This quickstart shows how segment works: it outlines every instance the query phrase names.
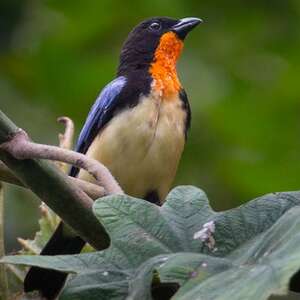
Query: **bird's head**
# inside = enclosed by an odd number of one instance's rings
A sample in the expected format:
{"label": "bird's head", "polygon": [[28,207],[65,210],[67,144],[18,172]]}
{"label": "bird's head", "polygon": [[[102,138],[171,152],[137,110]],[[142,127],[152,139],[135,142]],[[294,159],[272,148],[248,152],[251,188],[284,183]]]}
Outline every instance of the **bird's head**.
{"label": "bird's head", "polygon": [[131,72],[135,72],[141,70],[149,70],[154,62],[166,63],[170,66],[175,68],[176,62],[180,54],[183,47],[183,42],[188,33],[195,27],[203,21],[197,18],[185,18],[177,20],[165,17],[155,17],[146,20],[137,25],[129,34],[124,44],[121,52],[120,61],[118,72],[119,75],[127,75]]}

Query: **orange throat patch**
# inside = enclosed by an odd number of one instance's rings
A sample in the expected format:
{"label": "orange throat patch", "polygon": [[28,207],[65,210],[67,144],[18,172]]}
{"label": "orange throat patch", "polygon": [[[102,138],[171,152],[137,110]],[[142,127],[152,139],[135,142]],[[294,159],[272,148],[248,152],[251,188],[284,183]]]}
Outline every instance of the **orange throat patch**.
{"label": "orange throat patch", "polygon": [[160,42],[155,52],[154,57],[154,61],[151,65],[149,71],[153,79],[153,88],[162,98],[166,100],[174,98],[173,96],[176,95],[181,88],[181,85],[178,78],[176,68],[176,63],[181,53],[183,46],[183,42],[179,39],[175,33],[171,32],[167,32],[160,38]]}

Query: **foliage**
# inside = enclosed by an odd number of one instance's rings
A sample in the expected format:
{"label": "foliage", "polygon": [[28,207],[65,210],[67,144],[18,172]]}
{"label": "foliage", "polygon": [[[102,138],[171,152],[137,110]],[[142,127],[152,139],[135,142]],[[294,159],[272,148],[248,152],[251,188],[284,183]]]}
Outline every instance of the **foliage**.
{"label": "foliage", "polygon": [[298,117],[300,92],[298,81],[300,66],[299,52],[300,46],[300,4],[299,0],[209,1],[185,0],[147,1],[75,1],[21,1],[3,0],[1,4],[0,12],[4,24],[0,29],[7,32],[0,36],[0,83],[1,105],[18,124],[22,124],[36,139],[49,143],[55,129],[54,121],[58,115],[69,115],[75,122],[79,130],[92,103],[101,89],[114,77],[121,45],[128,33],[135,24],[146,17],[158,15],[168,15],[173,17],[198,16],[206,22],[189,36],[179,66],[179,74],[191,102],[193,114],[192,128],[183,160],[179,170],[177,182],[193,184],[205,187],[214,200],[213,204],[223,209],[231,207],[256,195],[276,190],[298,190],[299,166],[297,154],[300,150]]}
{"label": "foliage", "polygon": [[40,205],[41,217],[39,220],[39,225],[40,229],[35,235],[34,240],[18,238],[18,241],[23,247],[20,253],[25,254],[39,254],[46,243],[50,238],[58,224],[60,220],[58,216],[49,208],[43,203]]}
{"label": "foliage", "polygon": [[[43,256],[8,256],[1,261],[12,264],[32,265],[54,269],[73,274],[60,299],[155,299],[155,293],[161,296],[166,293],[165,284],[172,288],[172,293],[181,287],[172,299],[176,300],[191,299],[237,299],[266,299],[273,294],[283,294],[287,292],[290,279],[298,270],[300,265],[300,225],[299,216],[300,192],[274,193],[256,199],[240,207],[225,212],[216,212],[212,210],[204,193],[195,187],[188,186],[175,188],[168,196],[167,200],[161,208],[147,202],[127,196],[110,196],[97,200],[94,206],[94,211],[109,233],[112,240],[110,248],[101,252],[51,257]],[[201,233],[208,223],[215,226],[200,240],[194,238]]]}
{"label": "foliage", "polygon": [[[19,254],[33,254],[38,255],[46,244],[54,232],[60,221],[60,218],[48,207],[43,202],[40,206],[41,217],[38,222],[39,224],[39,231],[37,231],[33,239],[26,239],[18,238],[19,243],[21,244],[22,248],[19,252]],[[83,252],[90,252],[94,250],[90,245],[86,245],[82,251]]]}
{"label": "foliage", "polygon": [[[295,190],[299,188],[299,99],[300,87],[298,81],[300,66],[299,52],[300,46],[300,4],[299,0],[221,1],[198,1],[194,0],[138,1],[23,1],[5,0],[0,2],[0,85],[1,107],[39,142],[56,143],[54,137],[59,128],[54,124],[57,116],[68,114],[81,127],[90,106],[103,86],[114,77],[120,47],[129,30],[140,20],[153,15],[166,15],[174,17],[199,16],[206,22],[189,36],[179,67],[179,75],[191,102],[193,115],[192,128],[177,177],[177,183],[186,183],[204,186],[212,199],[211,204],[219,209],[232,207],[256,195],[276,190]],[[197,269],[193,264],[192,256],[206,255],[205,259],[213,259],[217,268],[220,257],[232,266],[219,275],[228,280],[221,288],[229,293],[235,279],[230,276],[230,269],[238,268],[236,285],[243,282],[243,289],[261,282],[244,282],[242,271],[248,272],[250,267],[237,260],[241,249],[246,252],[245,261],[251,260],[252,239],[261,246],[268,240],[267,232],[284,228],[283,221],[291,225],[282,237],[288,239],[286,250],[281,243],[271,255],[272,261],[267,261],[268,255],[255,261],[249,274],[255,274],[264,264],[278,272],[278,282],[285,287],[292,270],[276,269],[271,263],[282,260],[276,256],[281,250],[291,255],[289,233],[297,229],[297,219],[292,223],[294,208],[284,215],[273,226],[268,217],[270,212],[267,206],[260,211],[267,213],[261,217],[267,224],[260,233],[255,231],[247,233],[242,224],[248,221],[252,229],[256,221],[241,220],[233,237],[244,233],[246,237],[242,245],[233,244],[233,250],[219,254],[221,241],[216,240],[218,250],[212,253],[205,247],[189,250],[192,244],[202,245],[199,240],[192,240],[192,234],[169,253],[168,263],[175,261],[174,268],[183,274],[181,279],[176,278],[172,269],[161,269],[155,265],[164,249],[161,244],[153,254],[144,253],[145,257],[139,259],[145,268],[140,277],[136,276],[137,266],[128,265],[131,283],[140,278],[150,283],[154,268],[154,281],[176,279],[182,286],[176,297],[188,289],[192,293],[193,278],[187,279],[180,262],[184,258],[192,269]],[[16,248],[16,236],[28,236],[37,218],[37,210],[33,208],[32,195],[9,188],[6,221],[6,240],[9,251]],[[115,292],[114,285],[118,283],[121,295],[128,290],[128,281],[122,272],[105,275],[84,268],[75,270],[78,274],[65,290],[65,297],[72,297],[77,293],[84,293],[86,286],[101,290],[112,296]],[[122,254],[111,248],[111,252],[74,256],[80,259],[92,259],[87,265],[91,267],[93,260],[102,264],[104,256],[122,260]],[[211,216],[216,219],[239,210],[211,215],[207,207],[208,219],[197,212],[199,227],[193,229],[198,230]],[[199,285],[202,293],[218,275],[213,274]],[[265,285],[269,285],[268,270],[257,275]],[[46,239],[37,238],[33,248],[38,251]],[[185,204],[176,208],[175,213],[185,213]],[[281,196],[290,194],[268,195],[282,203]],[[192,218],[187,214],[179,224],[185,224]],[[120,231],[125,235],[116,237],[117,243],[126,238],[126,232]],[[82,286],[78,292],[75,287],[78,280],[82,280]],[[174,201],[169,199],[168,203],[159,211],[163,212]],[[112,278],[116,280],[110,285],[105,282]],[[52,267],[52,260],[47,262],[47,266]],[[174,223],[176,233],[180,228]],[[133,244],[130,251],[139,245]],[[131,222],[126,215],[124,221]],[[215,234],[222,228],[217,226]],[[179,234],[180,238],[184,238],[186,234]],[[111,216],[119,214],[115,210]],[[150,204],[146,209],[153,210]],[[134,199],[132,206],[137,207]],[[115,204],[119,200],[111,199]]]}

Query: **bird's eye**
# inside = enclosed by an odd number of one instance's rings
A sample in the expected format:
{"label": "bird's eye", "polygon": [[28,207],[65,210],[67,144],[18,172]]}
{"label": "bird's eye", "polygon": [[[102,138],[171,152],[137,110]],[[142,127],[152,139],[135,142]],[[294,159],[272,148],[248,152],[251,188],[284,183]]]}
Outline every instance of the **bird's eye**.
{"label": "bird's eye", "polygon": [[158,31],[161,27],[160,23],[156,22],[154,22],[150,24],[150,27],[149,25],[150,30],[154,31]]}

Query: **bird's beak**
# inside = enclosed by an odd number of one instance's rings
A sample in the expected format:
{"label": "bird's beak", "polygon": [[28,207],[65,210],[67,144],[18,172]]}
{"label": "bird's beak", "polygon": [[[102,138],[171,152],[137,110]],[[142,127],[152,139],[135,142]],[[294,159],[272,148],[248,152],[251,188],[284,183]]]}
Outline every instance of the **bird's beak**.
{"label": "bird's beak", "polygon": [[190,31],[198,25],[203,22],[201,19],[192,17],[188,17],[190,18],[185,18],[181,19],[173,26],[172,26],[171,30],[177,34],[179,38],[183,40]]}

